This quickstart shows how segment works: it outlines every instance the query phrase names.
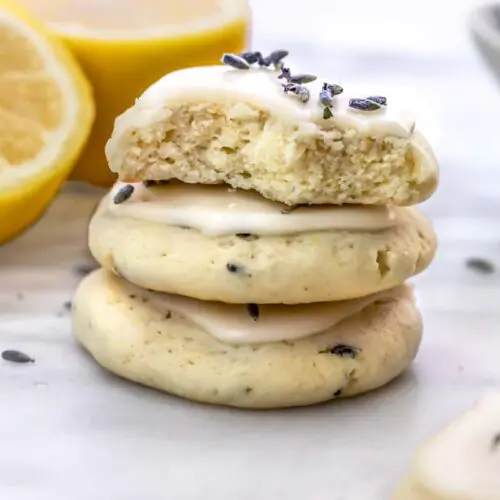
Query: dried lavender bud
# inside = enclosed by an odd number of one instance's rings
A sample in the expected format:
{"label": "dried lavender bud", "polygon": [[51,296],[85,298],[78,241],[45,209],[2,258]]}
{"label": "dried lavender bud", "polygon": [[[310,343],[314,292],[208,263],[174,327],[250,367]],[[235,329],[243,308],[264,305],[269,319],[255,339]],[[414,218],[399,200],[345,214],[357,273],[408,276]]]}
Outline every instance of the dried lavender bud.
{"label": "dried lavender bud", "polygon": [[28,355],[20,351],[16,350],[6,350],[2,352],[1,356],[4,360],[17,363],[26,363],[31,362],[32,364],[35,360]]}
{"label": "dried lavender bud", "polygon": [[297,93],[296,94],[299,98],[301,102],[305,103],[309,101],[310,97],[310,93],[308,89],[304,87],[300,86]]}
{"label": "dried lavender bud", "polygon": [[239,233],[235,236],[241,239],[249,241],[253,241],[259,239],[259,236],[248,233]]}
{"label": "dried lavender bud", "polygon": [[267,67],[271,65],[271,64],[276,66],[281,63],[281,62],[284,58],[288,56],[289,52],[285,50],[277,50],[272,52],[266,57],[261,60],[260,64]]}
{"label": "dried lavender bud", "polygon": [[343,93],[344,89],[339,85],[335,84],[330,84],[324,81],[323,85],[322,90],[327,91],[329,92],[332,97]]}
{"label": "dried lavender bud", "polygon": [[246,61],[249,65],[262,61],[262,56],[261,52],[255,51],[247,51],[249,52],[244,52],[239,54],[239,58],[240,57]]}
{"label": "dried lavender bud", "polygon": [[248,305],[247,303],[247,309],[248,313],[252,319],[253,321],[257,321],[259,319],[260,313],[259,307],[257,304],[253,303],[249,303]]}
{"label": "dried lavender bud", "polygon": [[290,69],[281,64],[280,69],[281,72],[280,75],[279,74],[277,78],[280,79],[284,79],[288,81],[290,80],[291,74]]}
{"label": "dried lavender bud", "polygon": [[358,348],[342,344],[338,344],[332,348],[321,351],[319,352],[323,354],[327,353],[343,357],[349,357],[355,359],[359,355],[360,349]]}
{"label": "dried lavender bud", "polygon": [[291,75],[288,80],[290,83],[303,84],[309,83],[315,81],[317,78],[317,76],[308,74],[300,74],[296,75]]}
{"label": "dried lavender bud", "polygon": [[242,267],[232,263],[228,262],[226,265],[226,268],[228,272],[233,273],[237,273],[241,271],[242,269]]}
{"label": "dried lavender bud", "polygon": [[382,106],[386,106],[387,104],[387,98],[382,96],[372,96],[365,98],[367,99],[378,104]]}
{"label": "dried lavender bud", "polygon": [[492,442],[491,446],[491,450],[493,451],[497,450],[500,446],[500,432],[494,436]]}
{"label": "dried lavender bud", "polygon": [[324,106],[328,107],[332,107],[333,105],[333,97],[329,91],[327,90],[322,90],[320,93],[319,97],[320,99],[320,103]]}
{"label": "dried lavender bud", "polygon": [[323,111],[323,119],[328,119],[333,117],[333,114],[330,108],[329,107],[325,107]]}
{"label": "dried lavender bud", "polygon": [[234,54],[225,53],[221,60],[222,63],[231,67],[235,69],[246,70],[250,69],[250,66],[246,60],[239,56]]}
{"label": "dried lavender bud", "polygon": [[309,90],[305,87],[304,86],[291,83],[282,86],[286,94],[291,93],[295,94],[300,100],[301,102],[306,103],[310,98],[310,94]]}
{"label": "dried lavender bud", "polygon": [[377,103],[373,101],[366,99],[362,99],[356,98],[354,99],[350,99],[349,102],[349,107],[356,110],[365,111],[374,111],[380,109],[380,105]]}
{"label": "dried lavender bud", "polygon": [[332,348],[330,352],[335,355],[343,357],[349,357],[353,358],[353,359],[357,357],[359,353],[359,349],[355,347],[350,346],[341,344],[338,344]]}
{"label": "dried lavender bud", "polygon": [[473,258],[475,257],[467,259],[466,264],[467,267],[472,270],[484,274],[492,274],[495,272],[495,268],[494,264],[490,261],[482,258]]}
{"label": "dried lavender bud", "polygon": [[326,119],[333,117],[333,114],[330,108],[333,107],[333,97],[328,90],[323,89],[320,93],[320,102],[324,107],[323,114],[323,118]]}
{"label": "dried lavender bud", "polygon": [[120,204],[128,200],[132,195],[134,191],[134,186],[129,184],[124,186],[116,193],[116,194],[114,198],[114,204]]}

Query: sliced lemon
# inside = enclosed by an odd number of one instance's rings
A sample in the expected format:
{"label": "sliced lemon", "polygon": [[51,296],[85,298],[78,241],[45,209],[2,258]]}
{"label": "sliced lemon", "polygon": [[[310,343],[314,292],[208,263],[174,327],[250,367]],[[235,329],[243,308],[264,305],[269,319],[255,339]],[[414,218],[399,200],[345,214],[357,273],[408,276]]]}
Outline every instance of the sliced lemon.
{"label": "sliced lemon", "polygon": [[69,174],[89,134],[93,118],[93,105],[91,89],[77,63],[65,46],[38,22],[16,5],[7,0],[0,0],[0,243],[20,232],[38,218]]}
{"label": "sliced lemon", "polygon": [[111,133],[115,117],[124,112],[147,87],[166,73],[183,67],[214,64],[218,62],[223,52],[239,52],[245,47],[248,37],[250,13],[247,0],[20,0],[55,30],[74,52],[94,86],[97,112],[97,118],[88,144],[74,171],[73,178],[99,185],[110,185],[115,179],[108,169],[104,154],[104,147]]}

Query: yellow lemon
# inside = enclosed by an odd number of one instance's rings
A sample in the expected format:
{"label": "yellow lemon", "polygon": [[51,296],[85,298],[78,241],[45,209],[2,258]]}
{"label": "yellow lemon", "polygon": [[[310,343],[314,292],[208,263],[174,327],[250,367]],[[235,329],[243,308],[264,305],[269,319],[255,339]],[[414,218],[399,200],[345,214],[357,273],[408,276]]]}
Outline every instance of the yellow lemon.
{"label": "yellow lemon", "polygon": [[244,49],[247,41],[250,13],[247,0],[21,0],[38,16],[48,22],[73,51],[93,84],[96,104],[96,121],[88,144],[73,173],[73,178],[104,186],[113,183],[114,177],[108,169],[104,154],[104,146],[111,133],[115,118],[134,103],[135,99],[151,84],[166,73],[179,68],[218,63],[223,52],[238,52]]}
{"label": "yellow lemon", "polygon": [[94,111],[91,88],[74,58],[64,45],[41,24],[9,0],[0,0],[0,243],[10,238],[25,228],[38,218],[69,174],[86,141],[92,125]]}

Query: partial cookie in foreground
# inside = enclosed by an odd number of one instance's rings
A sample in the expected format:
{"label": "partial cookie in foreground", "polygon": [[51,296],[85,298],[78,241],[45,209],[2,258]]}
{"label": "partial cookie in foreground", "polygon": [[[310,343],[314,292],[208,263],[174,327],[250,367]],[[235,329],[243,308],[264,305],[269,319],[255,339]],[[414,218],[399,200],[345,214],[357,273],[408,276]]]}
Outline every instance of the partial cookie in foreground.
{"label": "partial cookie in foreground", "polygon": [[362,393],[384,385],[404,371],[415,357],[421,338],[422,324],[409,287],[404,286],[367,298],[339,303],[315,304],[307,306],[236,306],[203,302],[183,297],[147,292],[101,269],[86,277],[79,286],[73,304],[73,331],[80,342],[103,367],[127,379],[196,401],[247,408],[273,408],[308,405]]}
{"label": "partial cookie in foreground", "polygon": [[[236,188],[259,191],[266,198],[290,205],[305,204],[339,204],[346,203],[407,206],[419,203],[430,197],[437,187],[439,166],[427,141],[415,127],[415,121],[394,99],[371,95],[369,87],[362,90],[347,85],[343,93],[332,97],[332,118],[325,119],[320,95],[327,80],[320,78],[306,85],[310,96],[306,104],[291,93],[284,93],[285,78],[279,78],[280,72],[267,69],[238,70],[221,66],[184,69],[168,74],[147,90],[130,109],[117,118],[112,136],[105,149],[110,167],[124,181],[177,179],[190,183],[226,183]],[[379,105],[370,100],[379,109],[360,111],[352,108],[351,98],[371,97],[387,104]]]}
{"label": "partial cookie in foreground", "polygon": [[426,442],[416,453],[408,473],[392,500],[500,500],[500,394],[492,394],[481,399],[472,410],[463,415]]}
{"label": "partial cookie in foreground", "polygon": [[430,221],[414,208],[360,207],[307,207],[283,214],[278,206],[255,194],[242,192],[230,193],[221,186],[204,186],[176,185],[147,189],[138,184],[133,195],[125,202],[117,205],[112,202],[117,190],[104,198],[89,226],[89,245],[92,253],[102,266],[145,288],[189,296],[203,300],[217,300],[230,303],[304,303],[355,298],[399,285],[428,266],[435,254],[436,240]]}

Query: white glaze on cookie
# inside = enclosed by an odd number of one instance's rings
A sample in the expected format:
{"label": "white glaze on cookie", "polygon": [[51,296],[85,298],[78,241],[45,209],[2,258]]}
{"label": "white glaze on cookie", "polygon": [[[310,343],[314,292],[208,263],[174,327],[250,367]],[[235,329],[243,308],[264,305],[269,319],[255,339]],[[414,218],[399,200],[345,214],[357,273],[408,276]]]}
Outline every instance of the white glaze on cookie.
{"label": "white glaze on cookie", "polygon": [[390,290],[357,299],[343,301],[316,303],[289,306],[285,305],[257,305],[259,313],[257,320],[249,314],[248,305],[228,304],[220,302],[203,301],[182,296],[163,293],[148,292],[148,302],[163,312],[173,311],[179,314],[219,340],[227,343],[240,344],[265,343],[301,339],[324,331],[334,326],[347,318],[357,314],[376,302],[390,301],[394,291]]}
{"label": "white glaze on cookie", "polygon": [[141,183],[134,184],[134,192],[130,199],[118,205],[113,202],[114,195],[125,185],[118,182],[108,198],[107,204],[109,212],[117,216],[127,217],[154,222],[159,222],[174,226],[183,226],[196,229],[208,236],[243,234],[272,235],[280,235],[312,231],[335,230],[351,230],[372,231],[383,230],[395,225],[397,221],[396,208],[381,206],[358,206],[352,205],[334,206],[330,205],[299,207],[286,214],[281,211],[290,209],[285,205],[267,200],[256,193],[231,189],[223,185],[168,184],[147,188]]}
{"label": "white glaze on cookie", "polygon": [[310,127],[312,133],[317,126],[335,126],[343,129],[356,128],[360,133],[377,137],[387,135],[410,137],[415,127],[415,122],[413,114],[396,103],[392,104],[390,96],[387,105],[376,111],[359,111],[351,109],[348,105],[351,98],[362,98],[370,96],[370,90],[365,86],[363,91],[350,85],[344,89],[344,93],[334,98],[333,118],[323,120],[323,108],[318,100],[323,82],[338,83],[329,78],[320,78],[306,85],[310,92],[310,100],[305,104],[293,95],[284,93],[282,85],[287,81],[278,79],[279,71],[256,68],[248,70],[237,70],[220,65],[184,69],[168,74],[150,87],[139,100],[146,108],[150,102],[154,110],[161,101],[167,107],[173,107],[177,104],[185,104],[203,101],[226,103],[242,102],[270,112],[274,116],[306,128]]}

